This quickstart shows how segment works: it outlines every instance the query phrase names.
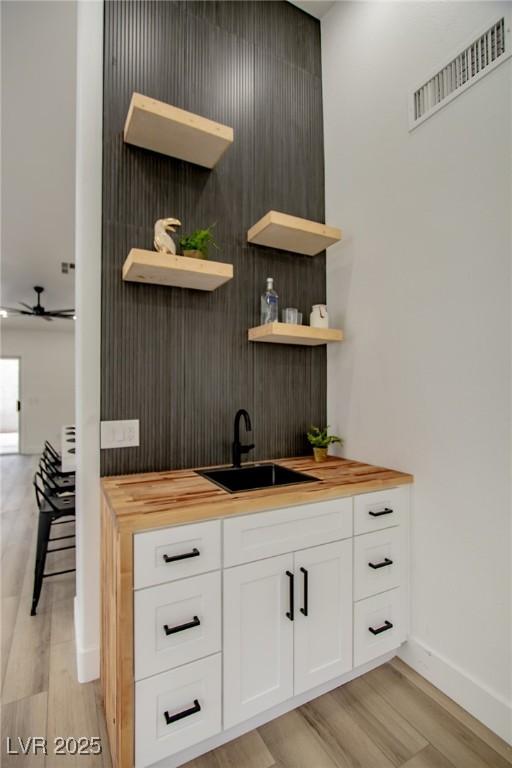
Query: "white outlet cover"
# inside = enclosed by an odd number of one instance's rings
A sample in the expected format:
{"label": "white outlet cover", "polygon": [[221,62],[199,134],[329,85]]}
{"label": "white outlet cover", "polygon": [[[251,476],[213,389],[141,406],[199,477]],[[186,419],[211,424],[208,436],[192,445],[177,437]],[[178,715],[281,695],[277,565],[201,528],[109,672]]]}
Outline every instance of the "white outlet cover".
{"label": "white outlet cover", "polygon": [[139,446],[139,419],[125,420],[102,421],[100,427],[100,445],[101,449],[107,449]]}

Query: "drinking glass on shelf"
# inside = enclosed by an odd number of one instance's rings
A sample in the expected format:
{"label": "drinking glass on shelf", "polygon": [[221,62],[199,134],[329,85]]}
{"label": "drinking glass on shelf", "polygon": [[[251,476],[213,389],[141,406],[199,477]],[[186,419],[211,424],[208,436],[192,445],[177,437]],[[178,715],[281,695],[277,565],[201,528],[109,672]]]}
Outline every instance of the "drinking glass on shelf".
{"label": "drinking glass on shelf", "polygon": [[297,324],[298,320],[298,310],[295,308],[286,308],[282,310],[282,322],[289,324]]}

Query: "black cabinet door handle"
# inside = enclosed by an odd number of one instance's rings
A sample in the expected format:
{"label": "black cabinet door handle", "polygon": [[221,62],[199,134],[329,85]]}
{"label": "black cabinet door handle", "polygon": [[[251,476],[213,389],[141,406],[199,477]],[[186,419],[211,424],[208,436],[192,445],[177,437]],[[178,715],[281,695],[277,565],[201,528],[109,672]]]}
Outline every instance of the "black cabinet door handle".
{"label": "black cabinet door handle", "polygon": [[393,624],[390,622],[386,620],[384,623],[384,625],[376,629],[372,627],[368,628],[370,632],[374,635],[378,635],[392,628],[393,628]]}
{"label": "black cabinet door handle", "polygon": [[304,576],[304,604],[300,611],[304,616],[308,616],[308,579],[309,575],[307,570],[301,566],[300,570]]}
{"label": "black cabinet door handle", "polygon": [[198,700],[196,698],[194,701],[194,706],[188,709],[171,716],[167,711],[164,712],[164,716],[167,724],[168,725],[201,711],[201,707]]}
{"label": "black cabinet door handle", "polygon": [[191,552],[185,553],[180,555],[170,556],[166,554],[163,555],[163,558],[166,563],[174,562],[195,557],[199,556],[200,552],[197,548],[193,548]]}
{"label": "black cabinet door handle", "polygon": [[166,623],[163,627],[166,636],[181,632],[186,630],[200,625],[200,621],[198,617],[194,616],[192,621],[187,623],[170,628]]}
{"label": "black cabinet door handle", "polygon": [[289,604],[290,610],[286,612],[286,616],[291,620],[289,621],[294,621],[294,574],[287,570],[286,574],[289,578]]}
{"label": "black cabinet door handle", "polygon": [[371,511],[368,512],[369,515],[373,517],[377,517],[393,513],[393,509],[387,507],[382,510],[377,512]]}
{"label": "black cabinet door handle", "polygon": [[370,562],[368,564],[370,568],[375,569],[379,569],[393,564],[392,560],[386,557],[384,560],[378,563],[374,563]]}

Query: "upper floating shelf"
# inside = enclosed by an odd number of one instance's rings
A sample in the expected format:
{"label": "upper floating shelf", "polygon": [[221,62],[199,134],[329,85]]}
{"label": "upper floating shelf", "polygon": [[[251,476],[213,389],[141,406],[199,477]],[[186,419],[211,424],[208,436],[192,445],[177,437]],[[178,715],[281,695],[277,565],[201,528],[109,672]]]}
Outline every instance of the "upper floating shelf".
{"label": "upper floating shelf", "polygon": [[208,168],[213,168],[233,142],[234,138],[233,129],[200,116],[137,93],[133,93],[124,129],[124,142],[174,157]]}
{"label": "upper floating shelf", "polygon": [[323,345],[332,342],[339,342],[343,340],[343,333],[341,330],[329,328],[325,329],[308,326],[275,322],[249,329],[248,334],[248,340],[255,342],[261,342],[313,346]]}
{"label": "upper floating shelf", "polygon": [[231,264],[160,253],[153,251],[132,248],[123,266],[122,274],[125,281],[148,283],[207,291],[212,291],[233,278],[233,265]]}
{"label": "upper floating shelf", "polygon": [[317,255],[331,245],[341,240],[342,234],[341,230],[318,222],[311,221],[275,211],[270,211],[249,230],[247,236],[248,242],[273,248],[311,256]]}

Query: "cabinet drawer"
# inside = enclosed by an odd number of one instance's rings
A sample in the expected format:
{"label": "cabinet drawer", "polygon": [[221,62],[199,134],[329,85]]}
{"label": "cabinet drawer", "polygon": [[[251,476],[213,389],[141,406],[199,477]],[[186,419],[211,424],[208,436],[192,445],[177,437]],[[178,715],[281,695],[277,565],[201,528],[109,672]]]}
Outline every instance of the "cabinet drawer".
{"label": "cabinet drawer", "polygon": [[403,590],[399,588],[366,599],[354,604],[354,667],[361,665],[397,647],[405,640],[404,621]]}
{"label": "cabinet drawer", "polygon": [[405,552],[404,527],[400,526],[355,537],[354,542],[354,599],[359,600],[398,586],[403,582]]}
{"label": "cabinet drawer", "polygon": [[175,580],[220,568],[220,521],[207,522],[154,530],[134,535],[134,588],[137,589]]}
{"label": "cabinet drawer", "polygon": [[354,497],[354,534],[356,535],[386,528],[400,524],[408,508],[409,490],[408,486],[359,495]]}
{"label": "cabinet drawer", "polygon": [[221,575],[218,571],[185,579],[176,583],[167,583],[136,592],[134,606],[135,646],[135,680],[171,669],[221,650]]}
{"label": "cabinet drawer", "polygon": [[136,768],[142,768],[173,754],[220,732],[221,728],[221,656],[218,654],[165,673],[135,683],[135,760]]}
{"label": "cabinet drawer", "polygon": [[352,533],[352,498],[342,498],[238,517],[224,521],[224,565],[230,566],[253,561],[325,543],[350,537]]}

